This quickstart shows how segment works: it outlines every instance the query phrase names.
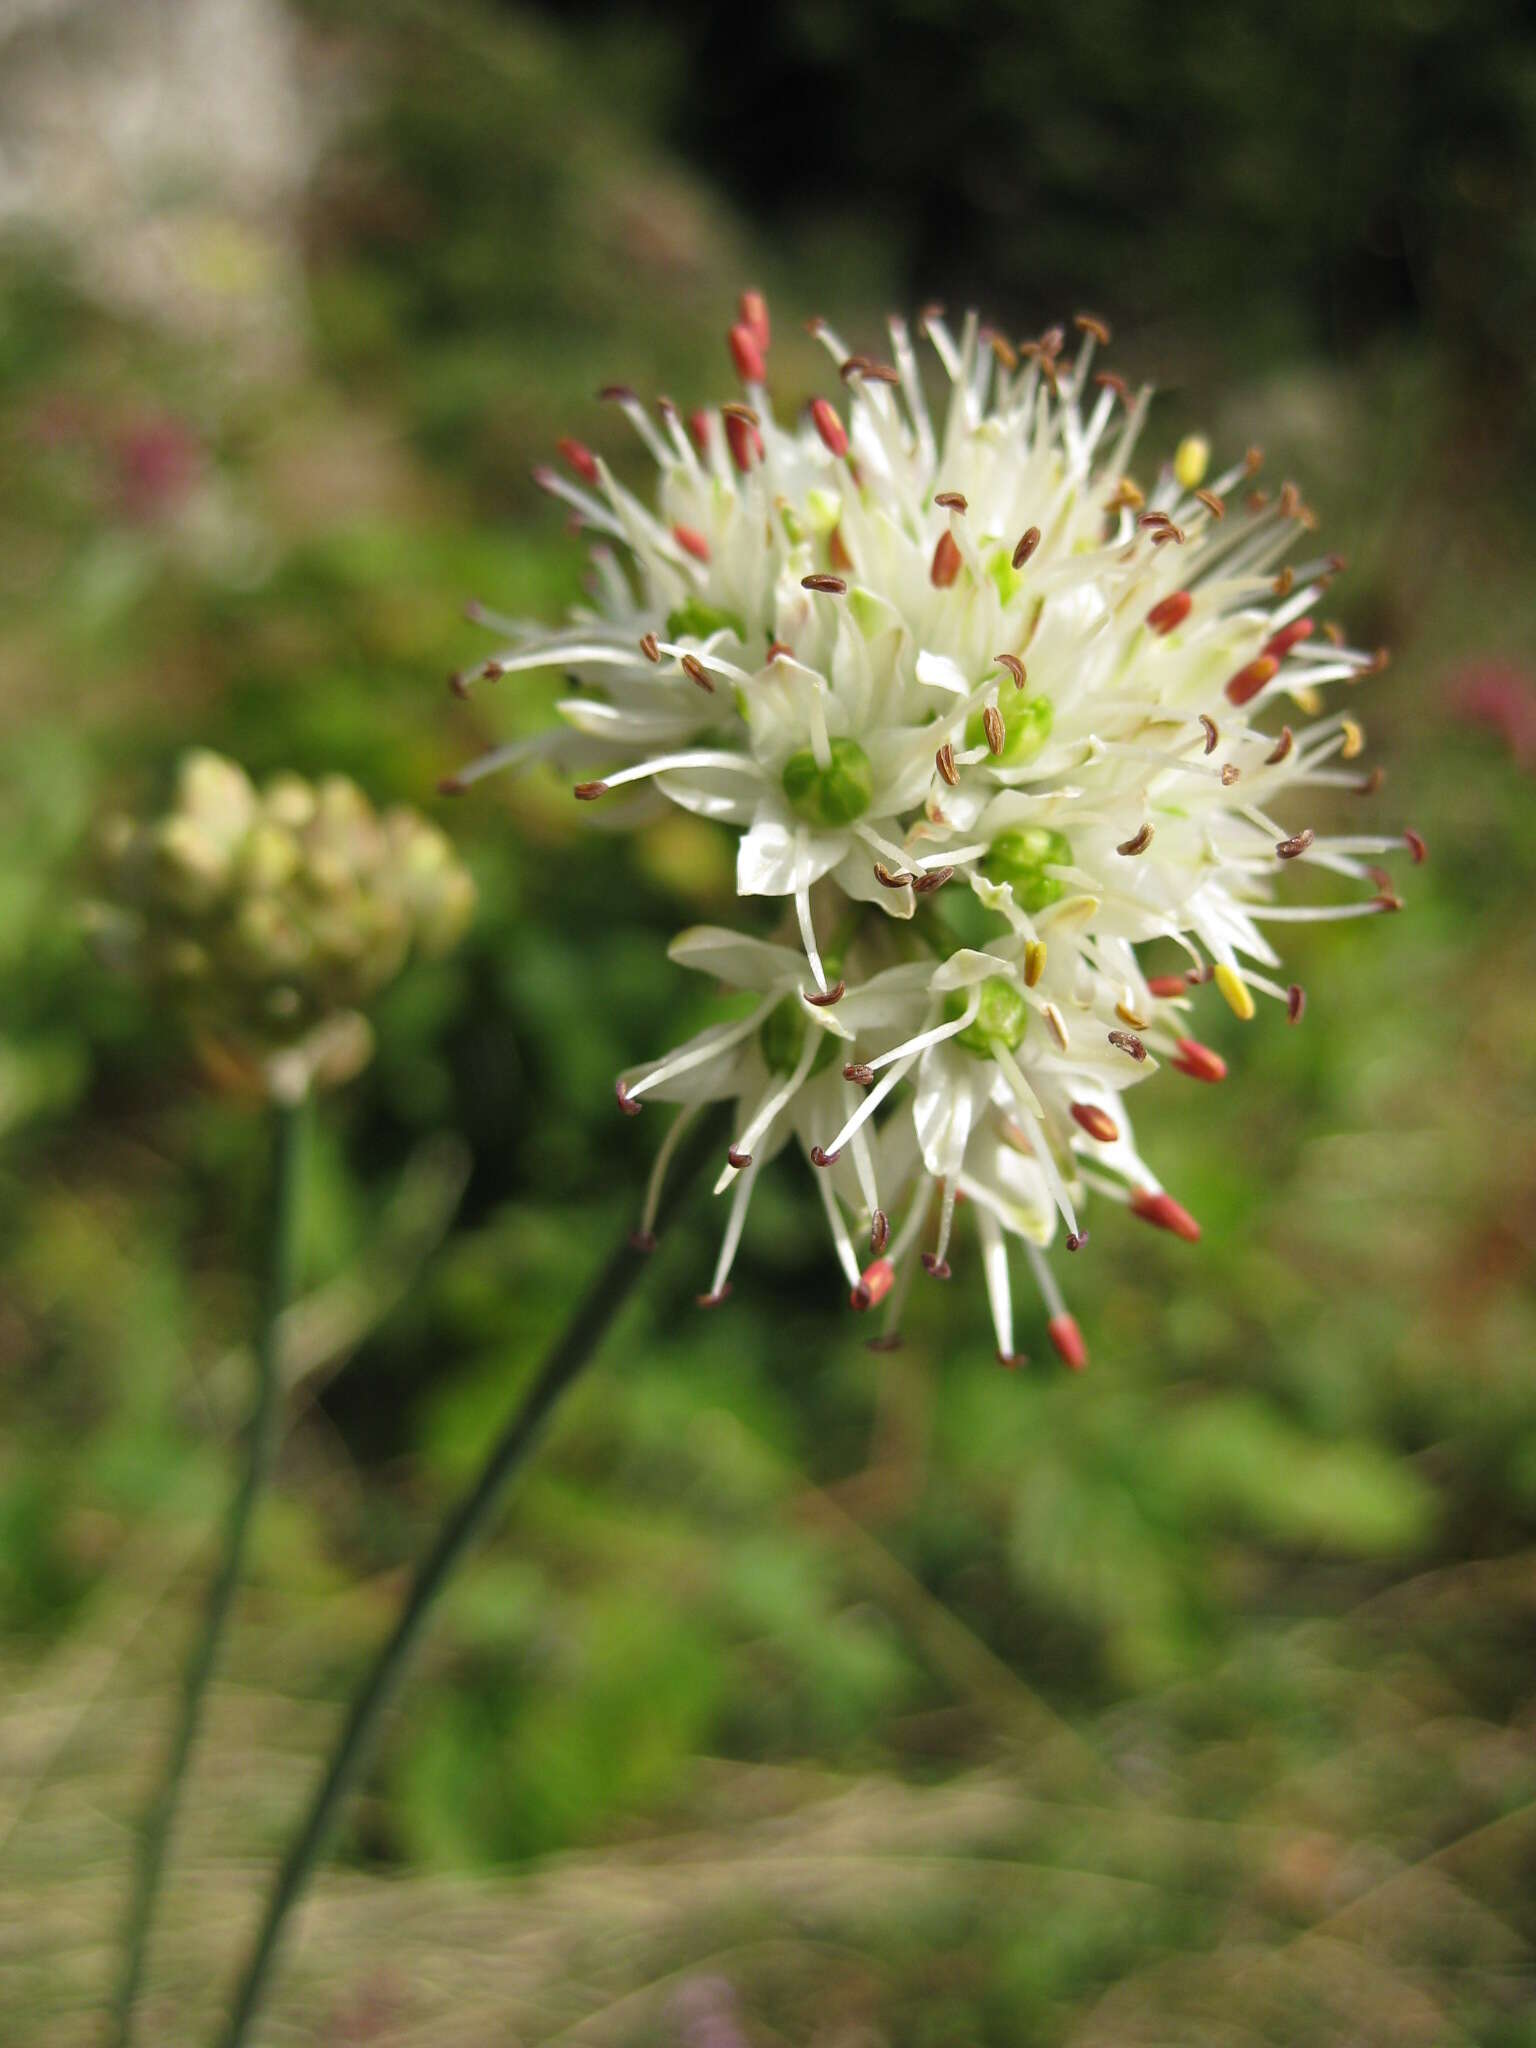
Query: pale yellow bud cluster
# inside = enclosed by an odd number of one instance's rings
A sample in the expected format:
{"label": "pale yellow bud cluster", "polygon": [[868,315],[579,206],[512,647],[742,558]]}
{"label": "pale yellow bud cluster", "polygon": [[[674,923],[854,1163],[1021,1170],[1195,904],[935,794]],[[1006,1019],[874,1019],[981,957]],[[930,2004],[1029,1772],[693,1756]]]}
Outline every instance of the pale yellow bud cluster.
{"label": "pale yellow bud cluster", "polygon": [[440,955],[460,938],[474,909],[474,885],[442,832],[406,806],[379,813],[350,778],[332,774],[312,783],[293,773],[278,774],[259,789],[236,763],[201,749],[183,757],[170,809],[145,821],[113,816],[102,829],[107,901],[92,906],[91,921],[107,955],[130,967],[186,1013],[210,1061],[226,1076],[244,1075],[274,1093],[292,1094],[346,1080],[368,1061],[372,1040],[361,1010],[401,969],[413,950]]}

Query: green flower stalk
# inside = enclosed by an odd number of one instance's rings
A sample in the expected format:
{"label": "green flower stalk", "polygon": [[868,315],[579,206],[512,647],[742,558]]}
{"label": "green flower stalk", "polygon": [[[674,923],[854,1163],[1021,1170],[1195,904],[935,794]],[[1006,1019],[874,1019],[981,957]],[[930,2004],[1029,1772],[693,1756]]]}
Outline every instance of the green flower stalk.
{"label": "green flower stalk", "polygon": [[136,972],[156,997],[183,1013],[205,1065],[218,1081],[265,1098],[272,1121],[272,1167],[260,1252],[254,1388],[246,1451],[203,1621],[185,1668],[180,1705],[162,1779],[142,1824],[112,2022],[118,2048],[129,2044],[171,1832],[224,1633],[244,1571],[252,1523],[275,1453],[282,1406],[281,1318],[292,1291],[306,1122],[312,1095],[356,1076],[371,1055],[373,1038],[362,1007],[400,971],[413,951],[442,953],[460,936],[474,907],[474,886],[441,832],[404,806],[379,815],[353,782],[336,775],[311,784],[295,774],[278,775],[258,790],[238,764],[199,750],[183,758],[171,808],[143,822],[116,816],[103,829],[107,892],[87,916],[106,957]]}

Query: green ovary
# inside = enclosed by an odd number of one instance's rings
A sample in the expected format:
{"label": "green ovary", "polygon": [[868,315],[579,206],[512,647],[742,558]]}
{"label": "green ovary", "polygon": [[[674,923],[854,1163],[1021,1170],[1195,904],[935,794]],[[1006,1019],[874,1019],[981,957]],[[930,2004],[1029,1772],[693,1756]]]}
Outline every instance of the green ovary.
{"label": "green ovary", "polygon": [[788,801],[798,816],[817,828],[834,829],[851,824],[868,810],[873,795],[873,770],[867,754],[856,741],[840,737],[830,742],[830,763],[823,768],[810,748],[790,756],[782,771],[782,785]]}
{"label": "green ovary", "polygon": [[[990,1057],[998,1044],[1010,1051],[1015,1050],[1024,1038],[1028,1020],[1028,1009],[1023,995],[1006,979],[994,976],[986,979],[980,984],[978,1012],[970,1024],[956,1036],[954,1043],[982,1057]],[[964,1015],[970,1004],[973,990],[957,988],[945,998],[945,1021],[954,1021]]]}
{"label": "green ovary", "polygon": [[[773,1010],[760,1028],[758,1038],[761,1054],[770,1071],[779,1074],[792,1074],[802,1057],[808,1024],[800,1002],[794,996],[786,996]],[[821,1031],[821,1041],[811,1067],[811,1074],[821,1073],[835,1054],[837,1041],[831,1032]]]}
{"label": "green ovary", "polygon": [[[1005,724],[1005,742],[1001,753],[991,757],[995,766],[1010,768],[1026,765],[1041,752],[1053,727],[1053,706],[1048,698],[1037,696],[1029,699],[1020,698],[997,706]],[[983,712],[977,709],[966,721],[965,745],[972,749],[987,744]]]}
{"label": "green ovary", "polygon": [[1066,886],[1060,879],[1045,872],[1046,867],[1070,865],[1072,857],[1070,842],[1063,834],[1047,827],[1023,827],[1001,832],[980,864],[982,873],[995,884],[1011,884],[1015,902],[1026,912],[1035,913],[1064,896]]}

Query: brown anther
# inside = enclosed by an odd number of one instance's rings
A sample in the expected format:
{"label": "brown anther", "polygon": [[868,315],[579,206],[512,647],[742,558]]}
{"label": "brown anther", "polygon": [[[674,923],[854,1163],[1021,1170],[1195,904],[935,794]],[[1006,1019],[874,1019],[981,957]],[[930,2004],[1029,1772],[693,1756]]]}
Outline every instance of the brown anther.
{"label": "brown anther", "polygon": [[943,887],[954,877],[955,869],[951,866],[943,866],[938,868],[915,873],[912,878],[912,886],[915,894],[925,895],[934,893]]}
{"label": "brown anther", "polygon": [[696,1305],[702,1309],[710,1309],[720,1306],[730,1295],[732,1291],[731,1282],[726,1282],[719,1290],[713,1293],[702,1294],[696,1297]]}
{"label": "brown anther", "polygon": [[1246,510],[1252,515],[1256,515],[1264,510],[1270,502],[1268,493],[1262,490],[1254,489],[1247,493],[1244,501]]}
{"label": "brown anther", "polygon": [[1070,1252],[1076,1252],[1086,1247],[1089,1241],[1089,1232],[1069,1232],[1065,1239],[1066,1249]]}
{"label": "brown anther", "polygon": [[1262,466],[1264,457],[1262,448],[1256,445],[1252,445],[1246,451],[1244,461],[1245,473],[1252,477]]}
{"label": "brown anther", "polygon": [[1069,1106],[1072,1117],[1087,1134],[1098,1142],[1108,1144],[1117,1142],[1119,1135],[1118,1127],[1106,1111],[1096,1105],[1074,1102]]}
{"label": "brown anther", "polygon": [[1225,517],[1226,509],[1225,501],[1215,491],[1202,488],[1196,490],[1193,495],[1212,515],[1218,521]]}
{"label": "brown anther", "polygon": [[1199,722],[1204,729],[1205,737],[1203,752],[1206,756],[1210,755],[1219,743],[1219,730],[1214,721],[1207,714],[1198,714]]}
{"label": "brown anther", "polygon": [[1185,539],[1184,530],[1170,522],[1152,533],[1152,546],[1157,547],[1170,542],[1182,545]]}
{"label": "brown anther", "polygon": [[812,1164],[819,1168],[828,1168],[840,1157],[840,1152],[827,1152],[819,1145],[814,1145],[810,1148],[809,1155]]}
{"label": "brown anther", "polygon": [[1390,894],[1393,888],[1393,879],[1386,867],[1366,863],[1364,869],[1365,874],[1373,881],[1380,892]]}
{"label": "brown anther", "polygon": [[1427,848],[1425,840],[1416,830],[1405,829],[1402,836],[1415,865],[1422,865],[1427,858]]}
{"label": "brown anther", "polygon": [[1384,890],[1373,899],[1373,907],[1382,912],[1394,913],[1403,910],[1403,899],[1392,891]]}
{"label": "brown anther", "polygon": [[1277,765],[1288,757],[1294,745],[1294,734],[1288,725],[1283,728],[1274,748],[1265,758],[1265,765]]}
{"label": "brown anther", "polygon": [[1325,566],[1327,577],[1330,579],[1345,572],[1348,566],[1347,557],[1338,552],[1333,552],[1326,557]]}
{"label": "brown anther", "polygon": [[1124,377],[1118,373],[1107,371],[1097,372],[1094,379],[1096,386],[1110,390],[1124,402],[1129,402],[1129,388]]}
{"label": "brown anther", "polygon": [[924,1252],[922,1256],[922,1263],[925,1271],[932,1277],[948,1281],[951,1277],[951,1269],[947,1261],[939,1259],[934,1253]]}
{"label": "brown anther", "polygon": [[943,302],[934,301],[925,303],[918,311],[916,323],[916,332],[920,338],[925,338],[929,324],[942,318],[946,309]]}
{"label": "brown anther", "polygon": [[1038,527],[1032,525],[1025,530],[1016,545],[1011,558],[1013,569],[1018,570],[1029,560],[1040,544],[1041,532]]}
{"label": "brown anther", "polygon": [[1284,860],[1292,860],[1304,854],[1314,842],[1315,834],[1311,828],[1306,828],[1300,833],[1277,842],[1275,850],[1278,857]]}
{"label": "brown anther", "polygon": [[1154,836],[1154,827],[1150,821],[1145,821],[1133,836],[1117,845],[1117,852],[1123,856],[1135,856],[1144,853],[1151,844]]}
{"label": "brown anther", "polygon": [[1006,744],[1006,727],[1000,711],[995,705],[988,705],[983,708],[982,721],[987,744],[992,754],[1001,756]]}
{"label": "brown anther", "polygon": [[630,1248],[636,1252],[645,1255],[653,1253],[657,1249],[658,1240],[655,1233],[636,1229],[629,1234],[628,1241]]}
{"label": "brown anther", "polygon": [[839,365],[839,375],[844,382],[850,381],[854,376],[862,374],[869,366],[870,358],[857,354],[852,354]]}
{"label": "brown anther", "polygon": [[820,1008],[828,1008],[841,1001],[847,992],[846,982],[840,979],[828,989],[812,993],[807,992],[804,999],[810,1005]]}
{"label": "brown anther", "polygon": [[890,1227],[888,1217],[882,1209],[877,1208],[873,1213],[871,1225],[870,1246],[872,1253],[877,1256],[884,1251],[890,1239]]}
{"label": "brown anther", "polygon": [[1304,1013],[1306,1001],[1304,988],[1297,984],[1292,984],[1288,987],[1286,1000],[1288,1022],[1292,1025],[1298,1024]]}
{"label": "brown anther", "polygon": [[1024,687],[1027,677],[1026,665],[1016,654],[996,654],[993,658],[997,665],[1006,669],[1013,678],[1016,688],[1020,689]]}
{"label": "brown anther", "polygon": [[661,662],[661,654],[657,636],[654,632],[648,632],[641,637],[639,644],[642,655],[650,662],[654,664]]}
{"label": "brown anther", "polygon": [[1339,648],[1345,644],[1345,634],[1341,625],[1335,621],[1325,621],[1322,627],[1322,631],[1331,644]]}
{"label": "brown anther", "polygon": [[697,657],[691,654],[684,654],[680,659],[680,664],[685,674],[700,688],[710,694],[715,694],[716,684]]}
{"label": "brown anther", "polygon": [[1229,762],[1222,765],[1219,778],[1223,787],[1230,788],[1240,779],[1241,770],[1234,764]]}
{"label": "brown anther", "polygon": [[1158,528],[1172,525],[1171,516],[1164,510],[1151,509],[1141,514],[1135,523],[1141,528]]}
{"label": "brown anther", "polygon": [[1378,647],[1367,664],[1358,673],[1362,677],[1379,674],[1388,667],[1390,660],[1390,651],[1384,647]]}
{"label": "brown anther", "polygon": [[1074,324],[1080,332],[1090,336],[1101,345],[1108,345],[1111,338],[1110,328],[1102,319],[1092,313],[1080,312],[1074,318]]}
{"label": "brown anther", "polygon": [[960,778],[954,757],[954,751],[951,743],[945,742],[936,750],[935,763],[938,773],[950,787],[958,786]]}
{"label": "brown anther", "polygon": [[766,659],[770,664],[780,658],[793,658],[793,650],[788,644],[775,640],[769,644],[766,654]]}
{"label": "brown anther", "polygon": [[994,329],[989,327],[979,330],[979,338],[991,348],[996,359],[1010,373],[1017,369],[1019,359],[1016,351],[1006,337]]}
{"label": "brown anther", "polygon": [[1107,1035],[1110,1043],[1139,1063],[1147,1059],[1147,1048],[1139,1036],[1129,1030],[1110,1030]]}
{"label": "brown anther", "polygon": [[727,1154],[728,1161],[731,1167],[739,1171],[751,1165],[752,1161],[752,1154],[733,1147],[728,1147]]}
{"label": "brown anther", "polygon": [[877,860],[873,865],[873,871],[878,882],[884,887],[894,889],[909,886],[915,878],[910,873],[892,870]]}
{"label": "brown anther", "polygon": [[624,1082],[620,1079],[615,1082],[616,1099],[621,1110],[625,1115],[632,1117],[639,1115],[643,1106],[631,1096]]}
{"label": "brown anther", "polygon": [[597,780],[575,784],[573,793],[579,801],[595,801],[607,793],[609,785],[605,781]]}
{"label": "brown anther", "polygon": [[1375,765],[1354,787],[1352,793],[1362,796],[1374,795],[1380,790],[1386,780],[1385,771],[1380,765]]}
{"label": "brown anther", "polygon": [[466,701],[470,695],[470,675],[474,672],[454,671],[449,674],[447,681],[450,692],[456,697]]}
{"label": "brown anther", "polygon": [[1028,1364],[1028,1355],[1020,1351],[1005,1353],[1000,1350],[996,1353],[998,1365],[1008,1371],[1017,1371]]}
{"label": "brown anther", "polygon": [[638,402],[637,395],[632,388],[621,384],[611,384],[600,388],[597,395],[600,402],[617,403]]}
{"label": "brown anther", "polygon": [[874,1071],[868,1064],[857,1062],[850,1062],[843,1068],[843,1078],[862,1087],[872,1086],[874,1079]]}
{"label": "brown anther", "polygon": [[831,595],[845,595],[848,587],[844,579],[835,575],[820,573],[814,573],[801,578],[802,587],[811,591]]}
{"label": "brown anther", "polygon": [[936,493],[933,500],[934,504],[948,510],[962,514],[968,511],[968,501],[962,493],[949,491]]}
{"label": "brown anther", "polygon": [[757,427],[761,426],[761,416],[755,409],[743,403],[735,401],[721,402],[719,409],[724,417],[737,420],[748,426]]}
{"label": "brown anther", "polygon": [[1294,585],[1294,572],[1288,564],[1275,577],[1272,584],[1272,593],[1278,599],[1282,599],[1289,595]]}
{"label": "brown anther", "polygon": [[957,579],[963,560],[960,550],[951,532],[947,529],[939,536],[930,565],[930,581],[935,587],[944,588],[952,586]]}
{"label": "brown anther", "polygon": [[1283,518],[1295,518],[1302,507],[1302,501],[1297,487],[1291,481],[1286,481],[1282,485],[1278,501],[1278,513]]}
{"label": "brown anther", "polygon": [[1065,331],[1060,325],[1054,325],[1043,332],[1039,339],[1038,345],[1044,357],[1053,360],[1060,355],[1065,342]]}
{"label": "brown anther", "polygon": [[499,680],[507,672],[502,662],[493,657],[487,659],[481,666],[479,673],[482,679],[489,681]]}

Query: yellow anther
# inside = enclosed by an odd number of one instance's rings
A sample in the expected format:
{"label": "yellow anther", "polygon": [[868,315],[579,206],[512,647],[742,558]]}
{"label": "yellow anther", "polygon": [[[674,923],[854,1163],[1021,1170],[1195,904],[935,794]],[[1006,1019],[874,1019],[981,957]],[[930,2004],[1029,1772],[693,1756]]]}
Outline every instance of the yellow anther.
{"label": "yellow anther", "polygon": [[1128,1002],[1122,1000],[1115,1003],[1116,1015],[1129,1027],[1136,1030],[1147,1029],[1149,1020],[1137,1013]]}
{"label": "yellow anther", "polygon": [[1024,977],[1025,985],[1032,988],[1037,985],[1043,973],[1046,961],[1047,951],[1045,942],[1038,940],[1027,941],[1024,953]]}
{"label": "yellow anther", "polygon": [[1178,444],[1173,463],[1174,475],[1183,489],[1193,492],[1203,481],[1209,464],[1210,448],[1208,441],[1201,435],[1189,435]]}
{"label": "yellow anther", "polygon": [[1319,692],[1311,686],[1303,686],[1293,689],[1292,696],[1299,709],[1307,716],[1317,716],[1323,707],[1323,701]]}
{"label": "yellow anther", "polygon": [[1226,963],[1218,963],[1214,971],[1214,979],[1217,987],[1235,1015],[1242,1021],[1251,1021],[1255,1013],[1255,1004],[1251,992],[1233,967]]}
{"label": "yellow anther", "polygon": [[1047,1002],[1044,1006],[1044,1017],[1060,1049],[1065,1052],[1069,1047],[1069,1040],[1065,1022],[1057,1006],[1053,1003]]}
{"label": "yellow anther", "polygon": [[1364,746],[1364,737],[1363,728],[1353,718],[1345,717],[1341,723],[1341,731],[1343,738],[1341,757],[1346,760],[1352,760],[1360,754]]}

